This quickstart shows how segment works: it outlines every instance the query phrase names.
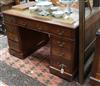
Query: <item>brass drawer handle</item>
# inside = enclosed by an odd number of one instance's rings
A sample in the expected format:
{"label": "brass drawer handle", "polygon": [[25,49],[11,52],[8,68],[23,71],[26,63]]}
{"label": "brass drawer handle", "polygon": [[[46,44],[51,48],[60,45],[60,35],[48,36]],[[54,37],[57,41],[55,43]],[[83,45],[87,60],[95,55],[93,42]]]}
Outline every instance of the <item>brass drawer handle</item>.
{"label": "brass drawer handle", "polygon": [[60,31],[59,29],[58,35],[62,36],[64,33],[64,31]]}
{"label": "brass drawer handle", "polygon": [[58,66],[62,67],[66,67],[66,65],[65,64],[61,64]]}
{"label": "brass drawer handle", "polygon": [[38,30],[41,30],[43,28],[38,27]]}
{"label": "brass drawer handle", "polygon": [[22,25],[26,27],[27,27],[27,23],[23,23]]}
{"label": "brass drawer handle", "polygon": [[58,46],[60,47],[64,47],[65,43],[63,42],[58,42]]}
{"label": "brass drawer handle", "polygon": [[64,46],[63,42],[62,44],[59,44],[59,47],[63,47]]}
{"label": "brass drawer handle", "polygon": [[58,56],[60,57],[64,57],[64,53],[63,53]]}
{"label": "brass drawer handle", "polygon": [[64,70],[65,72],[64,67],[67,65],[62,64],[58,65],[61,66],[60,73],[63,74],[64,74]]}

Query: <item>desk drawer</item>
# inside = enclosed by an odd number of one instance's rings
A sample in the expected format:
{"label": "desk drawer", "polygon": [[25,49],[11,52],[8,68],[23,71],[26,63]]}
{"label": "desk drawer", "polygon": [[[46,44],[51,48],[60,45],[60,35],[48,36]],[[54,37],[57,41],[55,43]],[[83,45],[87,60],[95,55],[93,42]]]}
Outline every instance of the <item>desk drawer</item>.
{"label": "desk drawer", "polygon": [[22,59],[26,58],[26,55],[24,53],[20,52],[17,51],[9,48],[9,53],[14,56],[19,58]]}
{"label": "desk drawer", "polygon": [[28,24],[30,25],[28,27],[38,31],[40,31],[44,33],[47,32],[45,33],[50,33],[50,29],[48,25],[45,23],[40,22],[38,21],[34,21],[32,25]]}
{"label": "desk drawer", "polygon": [[71,60],[69,61],[73,60],[75,55],[74,56],[75,52],[75,42],[65,39],[61,38],[53,37],[51,37],[51,49],[52,55],[55,55],[59,57],[60,59],[62,57],[67,60]]}
{"label": "desk drawer", "polygon": [[66,48],[62,48],[55,46],[55,48],[52,44],[52,48],[51,52],[54,57],[55,55],[59,57],[57,58],[62,58],[63,60],[63,58],[67,60],[72,61],[73,51],[70,51],[66,49],[68,48],[64,49]]}
{"label": "desk drawer", "polygon": [[4,15],[4,22],[6,23],[8,23],[13,24],[11,23],[16,24],[16,20],[14,16],[6,15]]}
{"label": "desk drawer", "polygon": [[97,34],[96,32],[96,37],[95,50],[95,55],[93,61],[92,69],[90,81],[92,86],[100,86],[100,31],[98,30]]}
{"label": "desk drawer", "polygon": [[[39,22],[41,21],[36,21],[29,19],[17,17],[10,16],[6,15],[8,16],[5,15],[5,23],[10,24],[12,24],[13,22],[13,25],[17,25],[17,26],[26,28],[31,29],[37,30],[45,32],[49,32],[48,29],[48,25],[45,23]],[[9,25],[5,27],[8,27],[10,28],[13,29],[11,26],[12,25],[9,26]],[[9,30],[10,30],[11,29],[9,29]]]}
{"label": "desk drawer", "polygon": [[73,29],[71,29],[59,26],[56,25],[56,26],[51,25],[49,28],[50,28],[51,33],[55,34],[62,37],[66,37],[66,38],[75,40],[75,30]]}
{"label": "desk drawer", "polygon": [[12,49],[18,52],[22,52],[20,45],[20,44],[21,43],[17,42],[11,40],[8,40],[8,42],[10,49]]}
{"label": "desk drawer", "polygon": [[18,27],[16,25],[10,24],[6,23],[8,24],[5,24],[7,32],[9,32],[17,35],[19,31]]}
{"label": "desk drawer", "polygon": [[[71,73],[72,73],[72,70],[73,66],[72,61],[67,60],[66,58],[60,57],[58,55],[56,56],[57,55],[52,55],[51,58],[50,65],[54,67],[55,68],[57,68],[60,72],[61,74],[61,69],[63,68],[64,70],[64,72]],[[62,66],[63,66],[63,67],[62,67]]]}
{"label": "desk drawer", "polygon": [[18,35],[14,34],[10,32],[7,32],[7,35],[8,39],[12,40],[16,42],[20,41],[19,40],[19,39]]}
{"label": "desk drawer", "polygon": [[18,23],[15,23],[19,26],[26,28],[35,30],[45,32],[49,32],[48,29],[48,25],[44,24],[46,23],[42,23],[39,21],[30,20],[23,18],[16,18],[16,22]]}
{"label": "desk drawer", "polygon": [[17,42],[19,41],[19,28],[18,27],[14,25],[6,24],[6,27],[8,39],[10,39]]}

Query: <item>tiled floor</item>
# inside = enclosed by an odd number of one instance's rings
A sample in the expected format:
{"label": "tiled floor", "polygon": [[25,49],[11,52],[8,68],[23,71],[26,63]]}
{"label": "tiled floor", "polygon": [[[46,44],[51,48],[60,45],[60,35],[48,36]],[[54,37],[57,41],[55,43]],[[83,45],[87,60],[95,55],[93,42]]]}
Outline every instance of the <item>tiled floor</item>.
{"label": "tiled floor", "polygon": [[0,50],[7,47],[8,43],[7,42],[7,37],[1,34],[0,35]]}
{"label": "tiled floor", "polygon": [[0,81],[0,86],[9,86],[4,83]]}
{"label": "tiled floor", "polygon": [[[48,56],[48,54],[44,54],[48,52],[47,51],[45,52],[42,50],[46,50],[43,48],[49,49],[46,47],[44,47],[39,50],[38,53],[35,53],[30,56],[24,60],[22,60],[10,55],[8,52],[7,44],[7,40],[6,36],[0,36],[0,47],[1,45],[0,50],[0,84],[1,84],[0,86],[28,86],[90,86],[89,83],[89,79],[87,79],[84,85],[79,85],[76,81],[70,82],[69,82],[58,77],[51,74],[50,73],[48,67],[49,63],[47,58]],[[42,55],[41,53],[42,52]]]}

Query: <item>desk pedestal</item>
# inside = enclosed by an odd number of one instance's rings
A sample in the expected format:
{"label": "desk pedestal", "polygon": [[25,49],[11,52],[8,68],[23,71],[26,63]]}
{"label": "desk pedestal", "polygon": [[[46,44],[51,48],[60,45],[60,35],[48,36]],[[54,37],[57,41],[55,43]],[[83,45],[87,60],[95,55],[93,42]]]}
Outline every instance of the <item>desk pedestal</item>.
{"label": "desk pedestal", "polygon": [[31,54],[31,53],[35,51],[46,44],[49,40],[49,39],[48,35],[40,32],[38,32],[31,30],[20,27],[18,27],[14,25],[7,25],[7,32],[8,38],[9,50],[10,54],[11,54],[17,57],[22,59],[26,57]]}
{"label": "desk pedestal", "polygon": [[97,32],[96,45],[95,57],[94,57],[92,70],[91,79],[90,77],[91,81],[92,86],[100,86],[100,32]]}

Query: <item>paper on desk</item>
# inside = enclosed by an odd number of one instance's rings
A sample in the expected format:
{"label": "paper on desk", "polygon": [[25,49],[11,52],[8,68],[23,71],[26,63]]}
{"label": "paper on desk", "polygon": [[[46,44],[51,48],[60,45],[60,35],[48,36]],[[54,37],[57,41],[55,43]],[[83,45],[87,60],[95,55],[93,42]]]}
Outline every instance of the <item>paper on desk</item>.
{"label": "paper on desk", "polygon": [[73,19],[75,21],[79,20],[79,14],[77,13],[72,13],[69,17]]}
{"label": "paper on desk", "polygon": [[35,18],[45,20],[52,20],[52,17],[48,16],[43,16],[35,15],[31,15]]}
{"label": "paper on desk", "polygon": [[71,16],[67,15],[63,17],[65,18],[59,19],[55,19],[56,22],[58,22],[66,24],[72,24],[78,21],[79,21],[79,16],[74,14],[69,15]]}
{"label": "paper on desk", "polygon": [[35,2],[31,2],[29,3],[23,4],[12,6],[13,10],[14,9],[24,10],[30,7],[35,5]]}

